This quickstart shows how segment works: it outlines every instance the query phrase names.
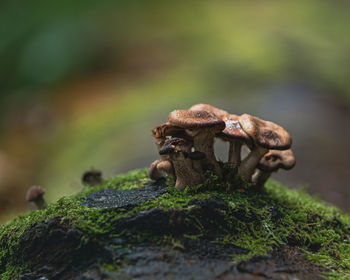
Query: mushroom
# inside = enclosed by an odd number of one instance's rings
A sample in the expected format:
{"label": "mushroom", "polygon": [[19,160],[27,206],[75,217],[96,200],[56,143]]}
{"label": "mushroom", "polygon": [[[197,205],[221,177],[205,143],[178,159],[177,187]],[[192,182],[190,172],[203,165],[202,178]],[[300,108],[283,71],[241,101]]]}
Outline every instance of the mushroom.
{"label": "mushroom", "polygon": [[102,177],[102,173],[100,170],[96,169],[92,169],[83,173],[82,179],[82,183],[85,185],[95,186],[101,184],[103,180]]}
{"label": "mushroom", "polygon": [[175,172],[172,163],[168,160],[155,160],[150,166],[148,170],[148,174],[149,178],[153,180],[157,180],[161,178],[166,178],[166,176],[170,176],[175,177]]}
{"label": "mushroom", "polygon": [[226,120],[224,119],[230,115],[227,111],[220,109],[208,104],[195,104],[197,105],[193,105],[189,110],[194,111],[205,111],[210,112],[214,114],[221,119]]}
{"label": "mushroom", "polygon": [[294,167],[296,163],[294,155],[291,149],[282,151],[278,150],[272,150],[265,154],[257,166],[258,170],[253,176],[252,181],[258,189],[262,188],[273,172],[277,172],[279,168],[289,170]]}
{"label": "mushroom", "polygon": [[184,110],[174,110],[169,114],[168,119],[170,124],[184,128],[190,130],[193,138],[194,147],[195,151],[199,151],[205,153],[207,159],[214,167],[214,171],[221,179],[222,173],[220,167],[217,161],[215,156],[213,147],[215,134],[221,131],[225,128],[225,122],[211,112],[204,111]]}
{"label": "mushroom", "polygon": [[45,193],[45,189],[39,186],[33,186],[28,189],[28,190],[25,198],[27,202],[34,202],[38,209],[45,209],[47,205],[46,201],[44,200],[43,196]]}
{"label": "mushroom", "polygon": [[192,168],[192,161],[189,157],[189,153],[191,152],[191,143],[181,138],[174,137],[166,140],[163,147],[159,152],[160,155],[169,155],[170,160],[172,163],[175,171],[176,179],[175,188],[179,190],[183,190],[187,186],[194,186],[202,183],[202,176]]}
{"label": "mushroom", "polygon": [[274,123],[269,121],[265,121],[253,116],[246,114],[244,114],[239,117],[239,122],[243,130],[249,135],[252,140],[251,151],[248,155],[242,162],[239,171],[239,175],[248,182],[251,182],[251,178],[257,165],[260,160],[270,149],[275,150],[286,150],[290,148],[292,143],[291,137],[285,129],[278,125]]}
{"label": "mushroom", "polygon": [[[155,142],[158,149],[158,151],[163,147],[164,143],[167,138],[167,136],[172,136],[181,138],[189,140],[191,140],[191,137],[183,128],[176,126],[171,125],[169,122],[167,122],[160,125],[159,125],[152,129],[152,134],[155,139]],[[161,159],[166,160],[168,159],[168,155],[161,155]]]}
{"label": "mushroom", "polygon": [[239,116],[234,114],[230,114],[224,118],[226,127],[222,132],[218,132],[216,136],[224,141],[230,142],[229,151],[228,162],[232,163],[235,166],[239,166],[241,159],[241,148],[243,144],[248,144],[246,145],[251,146],[251,140],[247,133],[243,130],[239,122]]}

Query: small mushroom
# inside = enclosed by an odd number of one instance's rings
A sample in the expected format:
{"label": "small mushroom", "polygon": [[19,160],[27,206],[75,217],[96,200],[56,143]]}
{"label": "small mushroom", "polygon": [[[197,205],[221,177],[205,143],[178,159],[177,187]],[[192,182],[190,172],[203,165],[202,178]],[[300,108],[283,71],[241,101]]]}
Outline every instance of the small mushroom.
{"label": "small mushroom", "polygon": [[100,170],[96,169],[92,169],[83,173],[82,178],[82,183],[85,185],[94,186],[102,184],[103,179],[102,178],[102,173]]}
{"label": "small mushroom", "polygon": [[208,104],[195,104],[197,105],[193,105],[189,110],[194,111],[205,111],[210,112],[214,114],[221,119],[225,120],[230,114],[226,111],[213,106]]}
{"label": "small mushroom", "polygon": [[241,161],[241,148],[243,144],[248,144],[246,145],[251,146],[251,140],[249,136],[242,128],[239,122],[239,116],[232,114],[229,115],[224,118],[226,127],[222,132],[218,132],[216,136],[224,141],[228,141],[230,143],[229,150],[228,162],[232,163],[233,165],[238,166]]}
{"label": "small mushroom", "polygon": [[45,189],[39,186],[33,186],[28,189],[28,190],[25,198],[27,202],[34,202],[34,203],[38,209],[45,209],[47,205],[46,201],[44,200],[43,196],[45,193]]}
{"label": "small mushroom", "polygon": [[194,147],[195,151],[199,151],[205,153],[207,159],[214,167],[214,171],[221,179],[222,173],[220,167],[216,159],[214,152],[214,142],[215,134],[221,131],[225,128],[225,122],[211,112],[204,111],[184,110],[174,110],[169,114],[168,119],[170,124],[184,128],[190,130],[193,138]]}
{"label": "small mushroom", "polygon": [[148,170],[148,174],[149,178],[153,180],[157,180],[162,178],[166,178],[166,176],[170,176],[175,177],[175,172],[172,163],[168,160],[155,160],[150,166]]}
{"label": "small mushroom", "polygon": [[285,129],[278,125],[274,123],[269,121],[265,121],[253,116],[246,114],[244,114],[239,117],[239,122],[242,128],[249,136],[252,140],[251,151],[245,159],[241,163],[239,171],[239,175],[248,182],[251,182],[251,178],[254,172],[256,167],[260,160],[270,149],[275,150],[286,150],[290,148],[292,143],[291,137]]}
{"label": "small mushroom", "polygon": [[189,157],[189,153],[191,152],[191,143],[184,139],[173,137],[165,141],[164,146],[160,149],[159,154],[162,155],[169,155],[170,161],[172,162],[175,172],[176,177],[176,181],[175,188],[179,190],[183,190],[187,186],[194,186],[200,184],[202,181],[202,176],[192,168],[192,161]]}
{"label": "small mushroom", "polygon": [[252,180],[255,185],[255,187],[259,189],[262,188],[273,172],[277,172],[280,169],[289,170],[293,168],[296,164],[295,157],[291,149],[282,151],[278,150],[272,150],[265,154],[257,166],[258,170],[253,176]]}
{"label": "small mushroom", "polygon": [[[169,122],[167,122],[160,125],[159,125],[152,129],[152,135],[155,139],[155,141],[158,151],[163,147],[164,143],[168,136],[171,136],[185,139],[190,141],[191,137],[183,128],[171,125]],[[169,156],[165,155],[161,155],[161,159],[163,160],[167,160]]]}

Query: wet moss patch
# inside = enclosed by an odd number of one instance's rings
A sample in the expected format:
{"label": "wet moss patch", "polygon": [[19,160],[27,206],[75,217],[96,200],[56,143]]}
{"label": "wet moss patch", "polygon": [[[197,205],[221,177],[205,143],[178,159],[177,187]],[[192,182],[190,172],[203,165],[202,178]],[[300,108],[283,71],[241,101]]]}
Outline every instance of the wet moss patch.
{"label": "wet moss patch", "polygon": [[126,190],[104,189],[88,194],[83,200],[81,205],[91,208],[109,209],[116,208],[130,208],[137,205],[155,198],[165,193],[166,191],[167,185],[162,183],[158,183],[148,182],[146,187],[136,188]]}

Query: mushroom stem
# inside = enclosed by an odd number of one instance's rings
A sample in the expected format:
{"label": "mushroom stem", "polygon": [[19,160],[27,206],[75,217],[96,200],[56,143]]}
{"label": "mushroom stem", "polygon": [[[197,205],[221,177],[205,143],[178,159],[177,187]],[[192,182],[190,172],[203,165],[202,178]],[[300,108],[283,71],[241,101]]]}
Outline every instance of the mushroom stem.
{"label": "mushroom stem", "polygon": [[242,143],[239,141],[230,141],[229,152],[229,156],[228,161],[236,166],[237,166],[240,164],[241,160],[241,151]]}
{"label": "mushroom stem", "polygon": [[202,183],[202,176],[192,168],[192,160],[189,156],[191,149],[191,143],[190,143],[183,139],[174,137],[175,138],[168,139],[159,153],[161,155],[168,155],[174,169],[176,177],[176,181],[175,186],[177,190],[183,190],[187,186],[194,186]]}
{"label": "mushroom stem", "polygon": [[248,155],[242,162],[239,170],[239,174],[245,181],[250,182],[251,182],[255,169],[260,160],[269,150],[258,146],[253,150],[248,154]]}
{"label": "mushroom stem", "polygon": [[257,170],[254,174],[252,178],[252,182],[255,184],[255,188],[257,189],[261,189],[264,185],[266,182],[270,177],[272,173],[273,172],[264,172],[260,170]]}
{"label": "mushroom stem", "polygon": [[192,160],[188,158],[185,158],[185,157],[182,152],[180,155],[176,156],[172,155],[174,154],[169,155],[172,162],[175,170],[176,177],[176,181],[175,188],[179,190],[183,190],[187,186],[194,186],[199,184],[202,183],[202,178],[199,173],[196,172],[192,167]]}
{"label": "mushroom stem", "polygon": [[207,129],[201,128],[201,129],[193,131],[193,139],[194,147],[195,151],[197,151],[205,153],[207,159],[214,167],[214,171],[216,175],[220,178],[222,178],[222,172],[220,167],[216,159],[213,146],[214,146],[214,142],[215,132],[214,132],[209,129]]}
{"label": "mushroom stem", "polygon": [[47,204],[43,197],[44,196],[40,196],[35,200],[33,201],[39,210],[40,209],[45,209],[47,206]]}

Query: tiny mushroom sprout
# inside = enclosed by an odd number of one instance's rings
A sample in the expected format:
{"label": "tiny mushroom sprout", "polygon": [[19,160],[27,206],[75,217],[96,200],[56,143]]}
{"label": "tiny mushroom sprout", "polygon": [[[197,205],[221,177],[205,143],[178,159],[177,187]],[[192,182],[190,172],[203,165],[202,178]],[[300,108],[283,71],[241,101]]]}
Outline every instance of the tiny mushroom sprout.
{"label": "tiny mushroom sprout", "polygon": [[258,169],[254,175],[252,180],[255,185],[258,189],[262,188],[267,180],[271,176],[272,172],[276,172],[280,169],[290,170],[295,166],[296,162],[294,155],[291,149],[286,150],[272,150],[265,154],[257,166]]}
{"label": "tiny mushroom sprout", "polygon": [[162,178],[166,178],[166,176],[170,176],[175,177],[175,172],[172,163],[168,160],[156,160],[149,166],[148,170],[148,174],[149,178],[153,180],[157,180]]}
{"label": "tiny mushroom sprout", "polygon": [[217,176],[222,179],[222,173],[219,165],[216,159],[214,152],[214,142],[215,134],[221,131],[225,128],[225,122],[221,119],[215,115],[213,113],[201,110],[200,111],[188,110],[175,110],[170,113],[168,117],[169,123],[175,126],[178,126],[191,131],[191,135],[193,138],[193,143],[195,151],[199,151],[205,153],[207,159],[214,167],[214,171]]}
{"label": "tiny mushroom sprout", "polygon": [[240,166],[239,174],[242,178],[248,182],[251,182],[251,179],[257,165],[262,157],[270,150],[286,150],[290,148],[292,144],[292,140],[290,135],[285,129],[278,125],[274,123],[269,121],[265,121],[253,116],[246,114],[244,114],[239,117],[239,122],[244,131],[247,133],[252,140],[251,151],[248,155],[242,162]]}
{"label": "tiny mushroom sprout", "polygon": [[165,141],[164,145],[161,150],[160,148],[159,155],[169,155],[170,160],[174,166],[176,178],[175,188],[179,190],[183,190],[187,186],[194,186],[199,184],[202,182],[202,178],[201,174],[195,171],[192,166],[192,161],[189,157],[189,153],[191,152],[191,143],[185,140],[185,139],[173,137]]}
{"label": "tiny mushroom sprout", "polygon": [[38,209],[42,209],[46,208],[47,205],[45,199],[44,201],[43,195],[45,194],[45,190],[42,187],[38,186],[33,186],[28,189],[28,190],[25,197],[27,202],[34,202]]}
{"label": "tiny mushroom sprout", "polygon": [[83,173],[82,179],[81,179],[83,184],[85,185],[94,186],[99,185],[101,184],[103,180],[102,177],[102,173],[100,170],[96,169],[92,169]]}
{"label": "tiny mushroom sprout", "polygon": [[195,104],[197,105],[193,105],[189,110],[194,111],[205,111],[210,112],[214,114],[221,119],[226,120],[224,119],[230,115],[227,111],[220,109],[208,104]]}
{"label": "tiny mushroom sprout", "polygon": [[225,129],[221,132],[217,133],[216,136],[224,141],[228,141],[230,144],[229,149],[229,153],[228,162],[232,163],[234,166],[238,166],[241,161],[241,148],[243,144],[251,145],[251,139],[247,133],[243,130],[239,121],[239,116],[233,114],[229,114],[224,120],[226,125]]}

